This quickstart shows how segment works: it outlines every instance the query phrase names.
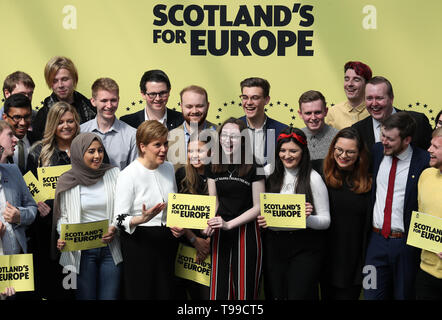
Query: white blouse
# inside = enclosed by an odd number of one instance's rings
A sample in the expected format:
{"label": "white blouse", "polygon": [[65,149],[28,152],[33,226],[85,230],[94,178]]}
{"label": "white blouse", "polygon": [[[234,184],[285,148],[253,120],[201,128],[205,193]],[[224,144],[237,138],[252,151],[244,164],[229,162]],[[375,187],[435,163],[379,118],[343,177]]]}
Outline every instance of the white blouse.
{"label": "white blouse", "polygon": [[[166,161],[157,168],[153,170],[148,169],[137,159],[129,165],[119,174],[116,186],[116,193],[114,211],[115,223],[119,228],[124,230],[129,233],[133,233],[137,226],[130,228],[130,221],[134,215],[141,215],[143,203],[148,209],[159,203],[163,202],[167,203],[169,193],[176,193],[177,189],[173,165]],[[146,223],[141,224],[138,226],[161,226],[166,224],[167,214],[167,205],[164,210]]]}

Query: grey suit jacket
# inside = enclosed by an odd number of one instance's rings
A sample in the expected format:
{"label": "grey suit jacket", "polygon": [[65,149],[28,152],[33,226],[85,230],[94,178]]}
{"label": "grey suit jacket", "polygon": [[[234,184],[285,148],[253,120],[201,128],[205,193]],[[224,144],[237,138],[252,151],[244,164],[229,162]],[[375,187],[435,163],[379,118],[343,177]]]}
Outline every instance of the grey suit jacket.
{"label": "grey suit jacket", "polygon": [[20,212],[20,224],[12,224],[15,235],[24,253],[27,253],[27,241],[25,233],[26,228],[34,221],[37,213],[37,205],[32,197],[20,171],[15,164],[0,164],[0,168],[1,178],[0,182],[4,190],[6,200],[13,206],[17,207]]}

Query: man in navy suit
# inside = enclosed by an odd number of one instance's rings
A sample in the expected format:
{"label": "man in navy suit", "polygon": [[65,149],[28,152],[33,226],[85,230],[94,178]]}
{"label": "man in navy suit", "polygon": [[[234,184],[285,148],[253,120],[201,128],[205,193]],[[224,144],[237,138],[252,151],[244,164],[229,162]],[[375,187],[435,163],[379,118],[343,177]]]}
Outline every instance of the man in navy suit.
{"label": "man in navy suit", "polygon": [[169,131],[179,126],[183,123],[184,119],[181,113],[166,107],[170,93],[171,85],[168,77],[162,70],[151,70],[144,73],[140,81],[140,90],[142,98],[146,101],[146,107],[138,112],[122,116],[120,119],[131,126],[137,129],[140,124],[146,120],[156,120],[164,124]]}
{"label": "man in navy suit", "polygon": [[415,299],[415,279],[419,264],[419,250],[406,244],[412,211],[418,209],[417,194],[417,185],[421,172],[428,167],[429,159],[428,152],[410,144],[417,125],[408,112],[398,112],[383,120],[381,127],[381,143],[375,144],[372,150],[373,158],[373,182],[372,197],[373,213],[365,264],[375,267],[376,281],[369,287],[364,287],[364,295],[366,300],[403,299]]}
{"label": "man in navy suit", "polygon": [[268,81],[261,78],[254,77],[243,80],[240,84],[242,93],[240,97],[245,116],[239,118],[246,123],[251,133],[250,138],[251,145],[256,163],[263,165],[274,161],[270,159],[274,159],[276,140],[282,129],[288,126],[271,118],[265,114],[265,106],[269,103],[270,99],[269,93],[270,91],[270,85]]}
{"label": "man in navy suit", "polygon": [[404,111],[393,107],[394,95],[392,86],[389,80],[380,76],[376,76],[367,81],[365,88],[365,100],[366,108],[370,116],[352,125],[359,133],[363,137],[369,151],[374,144],[381,141],[380,134],[381,136],[381,122],[396,112],[406,112],[415,120],[418,130],[415,131],[412,137],[412,144],[422,149],[427,150],[430,145],[432,130],[431,126],[427,117],[422,113],[411,111]]}

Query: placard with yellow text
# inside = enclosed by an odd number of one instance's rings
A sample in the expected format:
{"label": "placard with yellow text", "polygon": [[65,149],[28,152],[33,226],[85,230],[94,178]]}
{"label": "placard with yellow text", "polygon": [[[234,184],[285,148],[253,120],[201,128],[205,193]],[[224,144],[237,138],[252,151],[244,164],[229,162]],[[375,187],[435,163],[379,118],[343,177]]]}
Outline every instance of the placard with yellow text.
{"label": "placard with yellow text", "polygon": [[409,231],[408,233],[407,244],[416,247],[427,250],[431,252],[438,253],[442,252],[442,219],[428,214],[413,211],[411,219]]}
{"label": "placard with yellow text", "polygon": [[265,217],[266,221],[268,227],[293,228],[306,228],[305,203],[305,194],[290,194],[268,193],[260,193],[260,199],[261,215]]}
{"label": "placard with yellow text", "polygon": [[37,170],[39,180],[43,187],[43,191],[47,198],[48,199],[54,199],[58,179],[62,174],[71,169],[72,165],[60,165],[62,166],[39,167]]}
{"label": "placard with yellow text", "polygon": [[13,287],[16,292],[27,291],[34,291],[34,279],[33,256],[32,254],[18,254],[16,255],[0,255],[0,292],[4,292],[5,288],[9,287]]}
{"label": "placard with yellow text", "polygon": [[167,227],[178,227],[192,229],[197,229],[204,230],[207,226],[207,221],[211,218],[215,216],[216,196],[169,193],[168,198],[167,221]]}
{"label": "placard with yellow text", "polygon": [[100,221],[83,223],[67,224],[61,224],[61,239],[66,241],[66,244],[62,250],[63,251],[69,251],[84,250],[96,248],[104,247],[108,244],[103,243],[101,240],[104,234],[108,232],[109,220],[102,220]]}
{"label": "placard with yellow text", "polygon": [[211,264],[211,257],[209,254],[206,258],[200,265],[195,262],[196,256],[196,249],[185,245],[180,242],[178,249],[175,264],[175,275],[178,277],[190,280],[201,284],[206,286],[210,286]]}

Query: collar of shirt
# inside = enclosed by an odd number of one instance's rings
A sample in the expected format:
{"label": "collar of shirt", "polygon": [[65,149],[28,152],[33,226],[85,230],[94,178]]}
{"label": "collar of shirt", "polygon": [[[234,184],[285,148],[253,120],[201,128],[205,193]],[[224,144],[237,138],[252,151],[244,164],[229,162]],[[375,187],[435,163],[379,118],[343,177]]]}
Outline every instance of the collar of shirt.
{"label": "collar of shirt", "polygon": [[404,161],[408,160],[412,155],[412,148],[409,144],[408,147],[401,153],[395,156],[399,159],[399,160]]}
{"label": "collar of shirt", "polygon": [[326,124],[324,122],[324,125],[322,129],[317,133],[315,134],[311,132],[308,128],[309,127],[305,127],[306,129],[307,130],[303,130],[306,135],[308,139],[321,139],[329,133],[329,129],[330,127]]}
{"label": "collar of shirt", "polygon": [[344,105],[349,113],[354,112],[360,113],[364,111],[366,107],[365,102],[364,100],[360,105],[359,105],[355,107],[352,107],[348,100],[346,101],[345,101]]}
{"label": "collar of shirt", "polygon": [[[111,127],[106,133],[113,131],[118,132],[119,132],[121,125],[117,118],[115,117],[114,121]],[[90,128],[92,132],[95,131],[97,131],[103,134],[105,134],[105,133],[101,131],[102,130],[98,127],[98,123],[97,116],[92,123]]]}
{"label": "collar of shirt", "polygon": [[260,131],[265,129],[266,128],[267,116],[265,116],[265,119],[262,126],[260,127],[262,128],[254,128],[250,127],[249,122],[249,121],[246,117],[246,123],[248,128],[253,131]]}
{"label": "collar of shirt", "polygon": [[[164,125],[167,126],[167,107],[164,113],[164,116],[159,120],[158,121]],[[146,107],[145,109],[145,120],[150,120],[148,115],[147,112]]]}

